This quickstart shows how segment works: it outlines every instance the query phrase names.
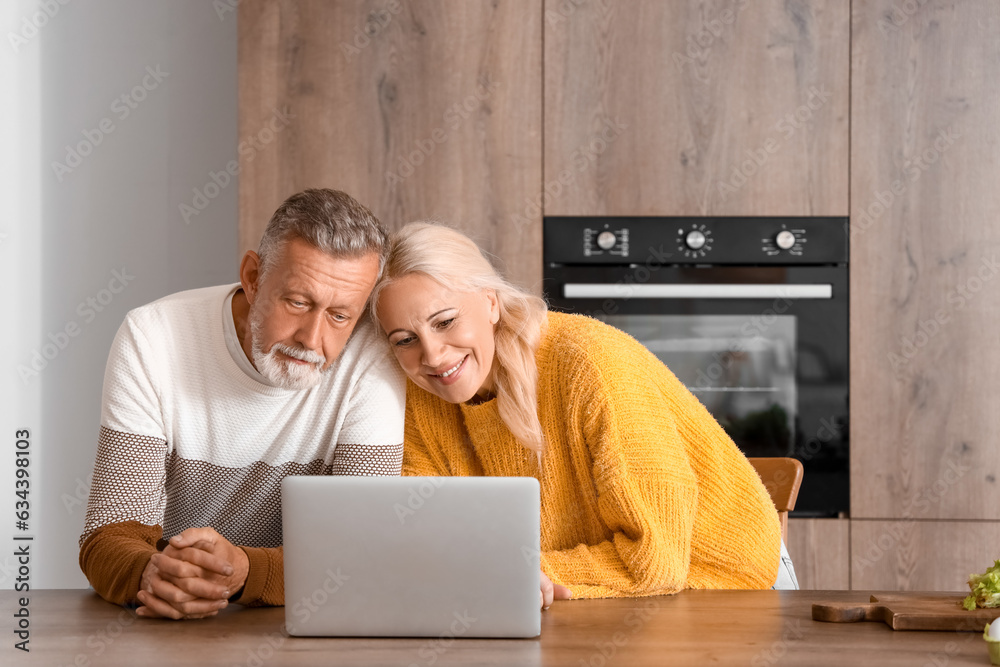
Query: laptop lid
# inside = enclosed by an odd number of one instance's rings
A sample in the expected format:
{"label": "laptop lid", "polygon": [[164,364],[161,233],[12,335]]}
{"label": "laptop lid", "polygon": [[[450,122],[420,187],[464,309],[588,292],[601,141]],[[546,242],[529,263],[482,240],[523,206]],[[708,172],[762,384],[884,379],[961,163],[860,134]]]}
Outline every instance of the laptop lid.
{"label": "laptop lid", "polygon": [[540,635],[539,582],[540,497],[537,479],[525,477],[385,477],[287,476],[282,482],[286,627],[290,635],[313,636],[482,637],[532,637]]}

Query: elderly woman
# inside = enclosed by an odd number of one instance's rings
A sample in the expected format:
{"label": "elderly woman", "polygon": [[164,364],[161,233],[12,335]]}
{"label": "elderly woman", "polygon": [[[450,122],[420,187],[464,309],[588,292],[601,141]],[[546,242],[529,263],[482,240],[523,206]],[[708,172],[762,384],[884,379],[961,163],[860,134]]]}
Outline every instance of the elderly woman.
{"label": "elderly woman", "polygon": [[549,312],[544,301],[511,285],[497,274],[475,243],[457,231],[440,225],[414,222],[396,234],[383,276],[372,293],[372,309],[407,377],[404,474],[439,476],[534,476],[541,486],[542,607],[547,607],[553,599],[660,595],[691,588],[769,588],[777,581],[782,544],[777,512],[754,469],[706,409],[653,354],[625,333],[589,317]]}

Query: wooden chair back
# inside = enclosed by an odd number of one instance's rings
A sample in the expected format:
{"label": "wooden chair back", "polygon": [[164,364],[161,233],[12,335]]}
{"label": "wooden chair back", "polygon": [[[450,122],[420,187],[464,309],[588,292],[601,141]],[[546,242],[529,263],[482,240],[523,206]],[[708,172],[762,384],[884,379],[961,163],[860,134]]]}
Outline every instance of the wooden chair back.
{"label": "wooden chair back", "polygon": [[757,472],[769,494],[778,512],[782,530],[782,536],[787,545],[787,522],[788,512],[794,509],[803,476],[803,467],[801,462],[793,458],[776,457],[748,458],[748,460]]}

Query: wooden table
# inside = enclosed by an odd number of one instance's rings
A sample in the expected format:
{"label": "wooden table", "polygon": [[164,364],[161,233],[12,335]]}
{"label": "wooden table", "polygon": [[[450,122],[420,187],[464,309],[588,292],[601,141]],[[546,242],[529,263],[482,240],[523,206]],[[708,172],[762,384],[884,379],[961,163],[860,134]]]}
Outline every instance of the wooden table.
{"label": "wooden table", "polygon": [[406,667],[437,665],[533,665],[587,667],[650,665],[747,665],[751,667],[826,665],[890,665],[925,666],[990,665],[981,633],[897,632],[877,623],[835,624],[811,621],[811,605],[814,601],[867,600],[867,592],[793,591],[686,591],[671,597],[618,600],[589,600],[558,602],[542,616],[542,637],[531,640],[433,639],[350,639],[296,638],[283,635],[283,608],[247,609],[235,605],[210,620],[179,622],[137,619],[131,612],[104,602],[89,590],[49,590],[30,593],[30,654],[13,649],[13,616],[19,594],[3,590],[0,664],[54,667],[61,665],[204,665],[262,667],[266,665],[398,665]]}

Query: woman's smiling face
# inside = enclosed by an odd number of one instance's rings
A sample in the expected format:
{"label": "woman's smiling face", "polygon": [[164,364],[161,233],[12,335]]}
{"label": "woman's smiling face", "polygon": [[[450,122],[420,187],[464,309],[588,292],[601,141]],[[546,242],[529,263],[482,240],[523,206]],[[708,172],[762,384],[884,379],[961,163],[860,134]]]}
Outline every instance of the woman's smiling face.
{"label": "woman's smiling face", "polygon": [[476,396],[487,397],[493,392],[493,371],[495,347],[494,326],[499,320],[499,306],[495,293],[489,290],[468,292],[453,290],[425,275],[415,273],[393,281],[381,291],[377,306],[378,318],[397,360],[405,373],[416,385],[451,403],[462,403]]}

